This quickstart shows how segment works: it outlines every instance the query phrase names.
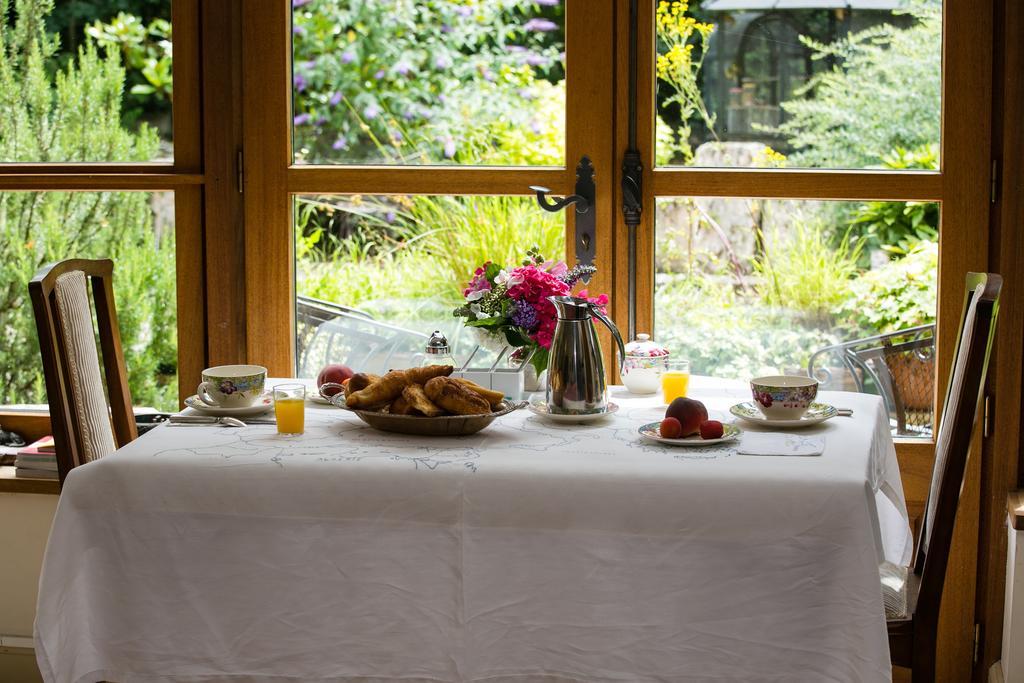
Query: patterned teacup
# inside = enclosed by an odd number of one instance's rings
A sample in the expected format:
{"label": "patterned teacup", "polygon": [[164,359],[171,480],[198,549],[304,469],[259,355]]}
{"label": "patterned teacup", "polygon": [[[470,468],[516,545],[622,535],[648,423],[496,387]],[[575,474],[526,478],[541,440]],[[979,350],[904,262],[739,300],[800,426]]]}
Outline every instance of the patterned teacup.
{"label": "patterned teacup", "polygon": [[750,380],[751,388],[755,404],[768,419],[791,420],[798,420],[805,414],[816,397],[819,383],[815,378],[797,376],[765,376]]}
{"label": "patterned teacup", "polygon": [[228,408],[239,408],[252,406],[264,392],[267,369],[257,365],[225,365],[208,368],[202,372],[202,381],[197,389],[198,398],[204,403],[210,406]]}

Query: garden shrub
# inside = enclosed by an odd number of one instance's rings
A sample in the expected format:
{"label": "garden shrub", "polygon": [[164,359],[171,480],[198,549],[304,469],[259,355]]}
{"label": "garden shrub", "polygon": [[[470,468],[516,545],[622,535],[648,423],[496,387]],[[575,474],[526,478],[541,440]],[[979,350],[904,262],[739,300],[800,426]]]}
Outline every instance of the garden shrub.
{"label": "garden shrub", "polygon": [[923,241],[914,247],[905,257],[893,260],[881,268],[868,271],[850,283],[845,300],[837,313],[841,325],[847,329],[850,337],[891,332],[934,322],[937,295],[938,243]]}
{"label": "garden shrub", "polygon": [[[112,192],[0,192],[0,282],[6,283],[0,291],[0,403],[45,401],[45,396],[35,327],[26,284],[41,265],[71,257],[109,257],[115,261],[115,287],[122,339],[134,402],[168,408],[176,405],[177,383],[170,381],[177,364],[174,249],[173,234],[156,235],[148,193]],[[0,160],[7,162],[48,162],[147,161],[158,151],[156,131],[144,125],[136,135],[121,125],[121,99],[126,77],[116,52],[101,55],[92,41],[85,42],[74,59],[59,71],[51,72],[59,41],[45,30],[44,20],[53,6],[52,0],[17,0],[12,11],[8,0],[0,0]]]}
{"label": "garden shrub", "polygon": [[548,85],[563,81],[560,51],[564,50],[560,29],[563,9],[560,3],[495,0],[483,4],[438,0],[428,3],[406,0],[367,3],[360,0],[293,0],[295,150],[298,160],[313,163],[335,160],[399,160],[407,162],[516,163],[499,152],[525,149],[506,138],[522,128],[538,131],[545,127],[562,140],[563,120],[539,120],[534,114],[538,101],[553,95]]}
{"label": "garden shrub", "polygon": [[895,148],[914,149],[940,140],[942,19],[941,2],[918,0],[907,10],[915,21],[909,28],[899,28],[890,24],[873,27],[827,45],[802,37],[803,42],[813,49],[815,60],[836,59],[835,68],[815,74],[794,100],[781,104],[789,118],[778,129],[796,150],[790,156],[790,166],[841,168],[863,168],[875,165]]}

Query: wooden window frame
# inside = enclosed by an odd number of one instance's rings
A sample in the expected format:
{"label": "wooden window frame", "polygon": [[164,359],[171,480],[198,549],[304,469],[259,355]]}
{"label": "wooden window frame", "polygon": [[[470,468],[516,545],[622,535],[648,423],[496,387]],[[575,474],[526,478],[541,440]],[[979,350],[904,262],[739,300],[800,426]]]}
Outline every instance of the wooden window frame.
{"label": "wooden window frame", "polygon": [[203,144],[201,121],[201,0],[171,0],[174,52],[174,99],[172,113],[174,160],[170,163],[17,163],[0,163],[0,192],[16,191],[35,192],[58,191],[174,191],[175,201],[176,285],[178,348],[178,370],[179,382],[179,399],[189,394],[187,377],[198,377],[206,362],[203,340],[205,336],[205,288],[202,273],[202,210],[206,179],[203,170]]}

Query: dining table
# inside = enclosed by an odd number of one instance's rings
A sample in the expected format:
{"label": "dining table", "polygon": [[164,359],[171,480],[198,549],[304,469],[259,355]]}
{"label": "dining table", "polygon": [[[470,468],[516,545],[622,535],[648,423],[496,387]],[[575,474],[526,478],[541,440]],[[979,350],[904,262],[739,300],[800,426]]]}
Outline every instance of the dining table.
{"label": "dining table", "polygon": [[[376,431],[345,409],[308,402],[303,435],[279,435],[274,426],[161,425],[107,457],[73,469],[65,481],[45,554],[35,624],[35,647],[43,678],[51,682],[374,681],[429,682],[888,681],[891,675],[879,566],[909,564],[913,545],[887,410],[878,395],[822,391],[817,400],[851,412],[799,430],[782,431],[737,421],[743,432],[736,441],[686,448],[642,439],[637,429],[665,416],[661,396],[636,396],[617,386],[608,390],[618,412],[594,423],[560,424],[522,408],[470,436],[414,436]],[[710,416],[731,423],[730,406],[752,398],[744,382],[693,376],[688,394],[706,403]],[[769,455],[744,446],[767,438],[792,451]]]}

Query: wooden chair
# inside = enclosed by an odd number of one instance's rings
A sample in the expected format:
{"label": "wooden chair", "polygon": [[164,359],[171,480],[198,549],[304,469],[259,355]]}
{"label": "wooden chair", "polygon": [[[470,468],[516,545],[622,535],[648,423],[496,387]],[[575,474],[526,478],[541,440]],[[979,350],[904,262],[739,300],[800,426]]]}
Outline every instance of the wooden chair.
{"label": "wooden chair", "polygon": [[996,321],[1002,278],[994,274],[968,273],[967,290],[951,378],[945,399],[935,450],[935,463],[924,517],[918,539],[916,557],[909,573],[883,572],[883,592],[886,604],[891,661],[895,665],[911,668],[914,683],[935,680],[936,646],[940,605],[956,515],[969,450],[980,406]]}
{"label": "wooden chair", "polygon": [[[112,288],[113,261],[109,260],[88,260],[72,259],[49,265],[39,270],[28,285],[36,321],[61,485],[72,468],[109,454],[137,437]],[[102,380],[87,284],[91,283],[103,363]]]}

